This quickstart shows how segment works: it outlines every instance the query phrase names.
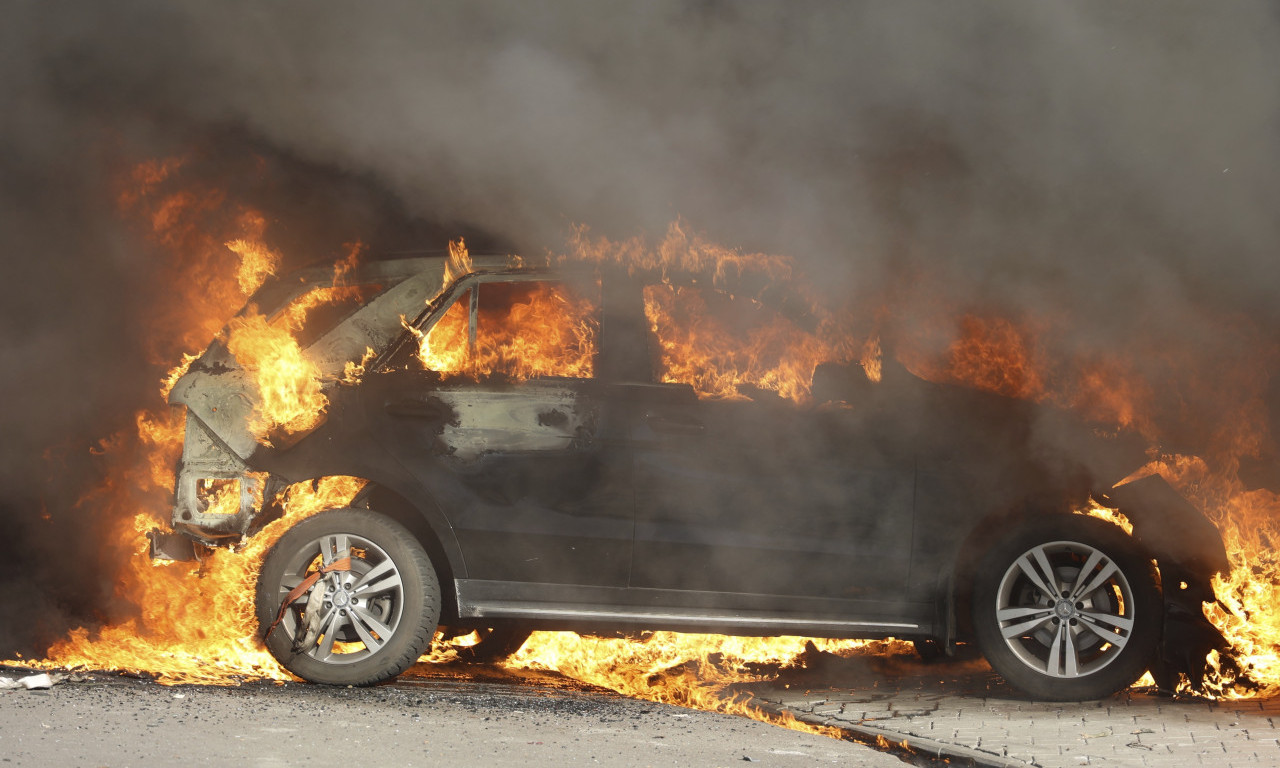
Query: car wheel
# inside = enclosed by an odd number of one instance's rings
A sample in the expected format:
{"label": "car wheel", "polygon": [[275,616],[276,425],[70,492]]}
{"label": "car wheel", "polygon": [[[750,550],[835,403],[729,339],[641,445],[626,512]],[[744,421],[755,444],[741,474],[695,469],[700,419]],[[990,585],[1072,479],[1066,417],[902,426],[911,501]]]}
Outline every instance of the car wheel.
{"label": "car wheel", "polygon": [[1142,675],[1152,661],[1159,635],[1163,608],[1150,561],[1140,555],[1131,539],[1109,523],[1079,515],[1057,515],[1031,521],[987,553],[973,587],[973,622],[978,644],[993,668],[1011,684],[1039,700],[1081,700],[1102,698],[1130,685]]}
{"label": "car wheel", "polygon": [[285,533],[266,555],[258,580],[256,606],[258,619],[269,652],[290,672],[311,682],[339,685],[370,685],[396,676],[413,664],[430,644],[440,617],[440,588],[436,574],[425,551],[407,529],[386,517],[363,510],[342,509],[323,512],[306,519]]}

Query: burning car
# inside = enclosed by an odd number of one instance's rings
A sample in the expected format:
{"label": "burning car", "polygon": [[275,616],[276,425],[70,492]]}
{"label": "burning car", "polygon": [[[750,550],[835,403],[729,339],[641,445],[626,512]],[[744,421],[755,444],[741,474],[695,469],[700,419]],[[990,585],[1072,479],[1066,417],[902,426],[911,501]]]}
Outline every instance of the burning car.
{"label": "burning car", "polygon": [[[420,658],[438,628],[491,631],[492,644],[507,651],[533,628],[605,632],[665,629],[738,634],[911,639],[926,651],[950,653],[958,643],[974,643],[1006,680],[1037,699],[1088,699],[1112,694],[1152,669],[1163,686],[1202,674],[1204,653],[1226,645],[1202,614],[1213,574],[1228,567],[1216,528],[1156,474],[1122,483],[1144,462],[1145,444],[1029,402],[923,380],[893,361],[863,365],[846,350],[759,369],[759,342],[803,348],[809,311],[783,293],[769,296],[704,275],[597,265],[529,267],[508,259],[407,258],[370,262],[334,281],[326,269],[273,280],[174,385],[169,401],[186,408],[186,434],[172,528],[204,546],[236,545],[280,513],[273,500],[289,485],[332,476],[358,477],[363,488],[347,507],[320,512],[288,529],[262,562],[255,604],[267,648],[291,673],[319,683],[366,685],[396,676]],[[313,405],[294,415],[266,415],[274,386],[263,372],[284,366]],[[745,343],[712,366],[679,352],[719,333],[740,334]],[[271,364],[237,332],[250,327],[282,333]],[[1084,514],[1091,509],[1132,527]]]}

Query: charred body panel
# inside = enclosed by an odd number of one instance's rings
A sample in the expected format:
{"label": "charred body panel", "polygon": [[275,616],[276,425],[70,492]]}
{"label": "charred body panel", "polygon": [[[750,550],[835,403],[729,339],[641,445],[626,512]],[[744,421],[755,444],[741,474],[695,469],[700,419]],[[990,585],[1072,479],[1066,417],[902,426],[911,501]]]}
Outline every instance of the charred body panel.
{"label": "charred body panel", "polygon": [[[175,487],[175,509],[173,523],[175,529],[189,532],[206,543],[238,538],[248,531],[259,507],[255,500],[263,498],[259,478],[249,474],[248,465],[231,451],[214,432],[197,419],[192,418],[187,421],[181,467]],[[237,487],[228,489],[238,497],[234,504],[211,509],[211,491],[224,482],[235,482]]]}
{"label": "charred body panel", "polygon": [[[394,372],[383,377],[362,396],[367,422],[392,446],[400,463],[448,514],[449,522],[463,549],[467,574],[474,578],[574,584],[624,584],[630,564],[631,508],[625,501],[630,491],[630,467],[609,434],[607,403],[592,382],[546,380],[519,384],[495,382],[479,386],[433,385],[429,376]],[[418,416],[412,403],[423,403],[429,415]]]}
{"label": "charred body panel", "polygon": [[1203,579],[1211,578],[1215,573],[1227,573],[1229,565],[1225,547],[1216,528],[1198,509],[1178,493],[1160,475],[1152,475],[1108,490],[1105,498],[1133,523],[1135,537],[1152,552],[1160,554],[1163,560]]}
{"label": "charred body panel", "polygon": [[631,435],[637,470],[636,562],[632,582],[635,587],[666,589],[674,588],[778,595],[775,606],[784,610],[790,597],[804,595],[847,600],[902,599],[909,572],[915,474],[914,456],[892,436],[854,410],[799,410],[785,402],[698,402],[687,388],[669,384],[668,398],[649,397],[636,408]]}

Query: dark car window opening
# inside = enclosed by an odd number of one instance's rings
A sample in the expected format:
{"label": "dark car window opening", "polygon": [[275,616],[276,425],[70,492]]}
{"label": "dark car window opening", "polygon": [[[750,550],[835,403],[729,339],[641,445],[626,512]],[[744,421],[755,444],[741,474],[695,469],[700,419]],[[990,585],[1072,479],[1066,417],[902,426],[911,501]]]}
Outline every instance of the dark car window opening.
{"label": "dark car window opening", "polygon": [[475,377],[498,376],[519,379],[542,377],[593,378],[599,337],[599,300],[565,283],[552,281],[480,282],[460,294],[420,342],[419,361],[429,370]]}

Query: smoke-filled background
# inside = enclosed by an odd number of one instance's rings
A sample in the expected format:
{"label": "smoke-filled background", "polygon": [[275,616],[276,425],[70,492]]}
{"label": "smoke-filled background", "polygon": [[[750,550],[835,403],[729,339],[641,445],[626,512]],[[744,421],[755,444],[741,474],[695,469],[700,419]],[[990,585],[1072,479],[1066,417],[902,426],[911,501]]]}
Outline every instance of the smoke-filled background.
{"label": "smoke-filled background", "polygon": [[117,204],[119,178],[136,162],[194,152],[193,165],[266,213],[272,241],[292,264],[335,258],[344,242],[363,241],[371,251],[442,247],[449,236],[531,254],[559,248],[573,222],[614,238],[658,233],[677,216],[722,245],[792,255],[834,295],[872,307],[890,306],[897,335],[912,336],[912,320],[950,311],[1052,319],[1060,330],[1046,356],[1121,353],[1146,381],[1167,381],[1164,433],[1195,442],[1242,402],[1276,399],[1268,366],[1241,385],[1214,387],[1168,371],[1232,371],[1248,360],[1273,361],[1280,334],[1280,88],[1280,14],[1268,3],[720,2],[551,3],[85,2],[9,1],[0,30],[0,250],[4,270],[0,517],[8,554],[0,560],[0,653],[33,652],[72,623],[92,621],[110,600],[114,552],[100,547],[101,513],[81,496],[96,482],[98,441],[129,424],[136,409],[156,406],[158,380],[188,347],[165,334],[164,299],[173,289],[174,267]]}

